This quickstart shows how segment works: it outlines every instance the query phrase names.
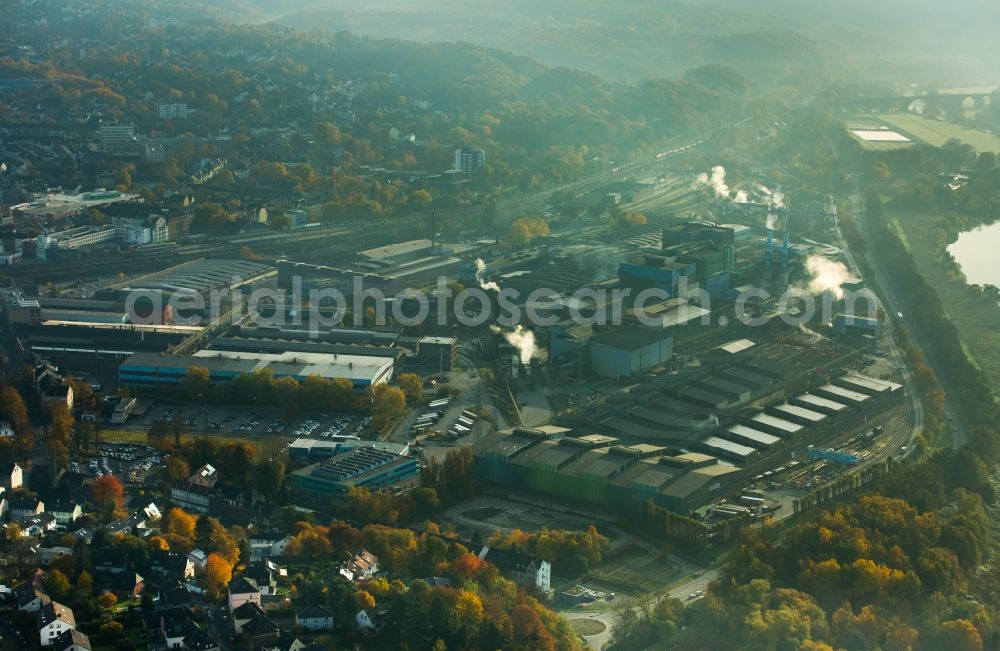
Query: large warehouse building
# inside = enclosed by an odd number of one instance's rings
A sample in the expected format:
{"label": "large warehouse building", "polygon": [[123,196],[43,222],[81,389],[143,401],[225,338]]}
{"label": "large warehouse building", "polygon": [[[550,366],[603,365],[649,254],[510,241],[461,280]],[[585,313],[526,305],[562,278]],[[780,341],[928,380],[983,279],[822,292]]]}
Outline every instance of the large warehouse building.
{"label": "large warehouse building", "polygon": [[314,374],[326,379],[349,379],[357,391],[362,391],[373,385],[390,382],[393,375],[394,363],[392,358],[348,355],[291,352],[271,354],[229,352],[225,351],[204,350],[188,356],[174,356],[150,353],[138,353],[125,360],[119,368],[120,385],[139,387],[178,387],[190,368],[195,366],[207,368],[212,382],[226,382],[261,369],[269,369],[275,378],[288,377],[301,381]]}
{"label": "large warehouse building", "polygon": [[289,476],[290,487],[295,491],[322,497],[342,498],[347,496],[351,488],[386,489],[407,485],[416,480],[419,474],[419,467],[416,459],[395,452],[374,447],[360,447],[297,470]]}
{"label": "large warehouse building", "polygon": [[739,476],[740,468],[721,463],[716,457],[699,453],[667,454],[666,448],[647,444],[619,445],[618,439],[601,435],[553,437],[544,431],[520,428],[493,433],[475,444],[473,450],[475,467],[480,481],[508,490],[536,493],[602,510],[619,511],[643,504],[647,499],[679,513],[689,513],[721,493],[726,480]]}
{"label": "large warehouse building", "polygon": [[591,369],[599,376],[613,379],[628,378],[640,371],[658,366],[670,360],[673,350],[673,338],[660,330],[634,326],[617,329],[591,339],[589,347],[589,352]]}

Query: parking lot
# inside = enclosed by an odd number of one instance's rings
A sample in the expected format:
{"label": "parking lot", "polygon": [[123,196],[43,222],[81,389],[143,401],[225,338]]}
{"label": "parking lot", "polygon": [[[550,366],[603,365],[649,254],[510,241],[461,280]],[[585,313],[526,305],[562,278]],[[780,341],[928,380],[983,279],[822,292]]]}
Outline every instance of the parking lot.
{"label": "parking lot", "polygon": [[163,453],[150,446],[141,444],[115,443],[106,442],[101,443],[98,454],[86,461],[70,463],[70,471],[77,471],[97,477],[108,475],[117,475],[121,480],[136,483],[144,482],[151,468],[162,466],[163,461]]}
{"label": "parking lot", "polygon": [[147,430],[154,422],[171,423],[176,419],[181,421],[185,433],[231,434],[240,438],[271,438],[275,437],[292,438],[330,438],[334,436],[354,436],[365,438],[373,433],[371,417],[357,414],[325,413],[303,417],[289,422],[282,417],[281,410],[268,409],[162,406],[155,406],[143,417],[130,420],[128,426],[132,429]]}

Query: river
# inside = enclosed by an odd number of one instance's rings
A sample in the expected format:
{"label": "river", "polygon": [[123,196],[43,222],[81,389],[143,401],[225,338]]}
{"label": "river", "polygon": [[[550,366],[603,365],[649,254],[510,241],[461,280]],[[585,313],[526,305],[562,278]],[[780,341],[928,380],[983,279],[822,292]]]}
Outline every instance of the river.
{"label": "river", "polygon": [[984,285],[990,284],[1000,287],[1000,265],[997,257],[1000,252],[1000,221],[993,224],[962,233],[955,242],[948,247],[949,252],[960,266],[969,284]]}

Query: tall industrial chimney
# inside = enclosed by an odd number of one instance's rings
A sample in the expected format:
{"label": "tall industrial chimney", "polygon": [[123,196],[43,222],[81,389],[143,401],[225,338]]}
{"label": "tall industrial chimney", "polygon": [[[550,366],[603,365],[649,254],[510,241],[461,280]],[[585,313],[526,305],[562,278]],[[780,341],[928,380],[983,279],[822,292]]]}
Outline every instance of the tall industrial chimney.
{"label": "tall industrial chimney", "polygon": [[773,251],[773,231],[772,227],[767,229],[766,252],[769,258]]}
{"label": "tall industrial chimney", "polygon": [[789,234],[786,228],[783,233],[782,255],[787,258],[789,250]]}

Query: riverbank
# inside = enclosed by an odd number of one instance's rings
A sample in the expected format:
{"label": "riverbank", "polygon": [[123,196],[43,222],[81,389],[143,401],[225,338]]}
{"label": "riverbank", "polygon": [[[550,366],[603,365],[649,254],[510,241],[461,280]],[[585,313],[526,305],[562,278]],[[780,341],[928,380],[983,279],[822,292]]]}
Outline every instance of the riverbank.
{"label": "riverbank", "polygon": [[[984,372],[994,387],[1000,386],[1000,305],[983,295],[981,290],[967,284],[950,259],[943,256],[934,232],[941,215],[933,212],[922,212],[888,206],[888,214],[901,238],[918,264],[921,273],[938,295],[947,315],[958,331],[964,349],[974,364]],[[920,313],[909,316],[919,319]]]}

